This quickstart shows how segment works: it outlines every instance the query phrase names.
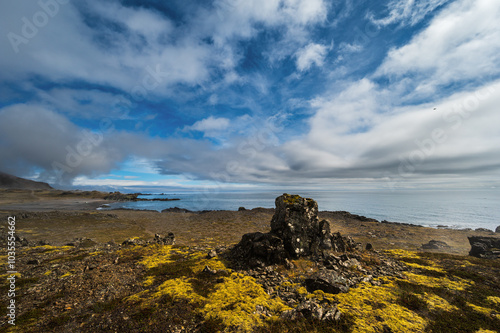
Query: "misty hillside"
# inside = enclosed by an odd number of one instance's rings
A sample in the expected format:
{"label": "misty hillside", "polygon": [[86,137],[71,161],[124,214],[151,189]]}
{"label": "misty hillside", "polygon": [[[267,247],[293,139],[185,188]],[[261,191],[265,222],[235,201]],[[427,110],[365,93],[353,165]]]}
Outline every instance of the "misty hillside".
{"label": "misty hillside", "polygon": [[53,189],[49,184],[42,182],[38,182],[17,177],[6,173],[0,172],[0,189],[17,189],[40,190],[44,190]]}

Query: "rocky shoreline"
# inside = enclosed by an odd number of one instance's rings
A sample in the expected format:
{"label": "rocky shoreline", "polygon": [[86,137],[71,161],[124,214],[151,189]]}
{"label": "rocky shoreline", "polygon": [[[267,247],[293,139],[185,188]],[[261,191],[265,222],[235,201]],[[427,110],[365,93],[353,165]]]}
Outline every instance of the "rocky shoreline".
{"label": "rocky shoreline", "polygon": [[[192,212],[175,209],[163,212],[99,211],[0,212],[0,218],[16,217],[17,240],[18,328],[25,332],[98,332],[102,331],[189,332],[364,332],[368,326],[375,332],[442,332],[475,332],[482,328],[491,330],[500,324],[500,259],[495,258],[498,236],[489,232],[436,229],[384,222],[344,212],[318,212],[316,201],[291,195],[284,195],[276,199],[276,209]],[[0,244],[5,246],[7,228],[0,226]]]}

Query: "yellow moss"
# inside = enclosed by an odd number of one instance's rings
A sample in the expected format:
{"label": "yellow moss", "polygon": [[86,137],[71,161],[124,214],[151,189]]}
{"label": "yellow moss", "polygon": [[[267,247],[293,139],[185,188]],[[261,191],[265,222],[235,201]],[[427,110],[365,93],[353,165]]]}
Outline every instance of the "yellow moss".
{"label": "yellow moss", "polygon": [[47,276],[53,273],[52,272],[51,270],[48,271],[43,274],[46,276]]}
{"label": "yellow moss", "polygon": [[158,287],[157,292],[153,294],[153,298],[159,298],[165,295],[172,297],[174,301],[179,299],[183,299],[187,300],[192,303],[196,303],[203,302],[204,298],[196,293],[195,292],[192,286],[186,278],[178,278],[172,279],[166,281]]}
{"label": "yellow moss", "polygon": [[487,330],[483,329],[480,329],[474,333],[498,333],[497,331]]}
{"label": "yellow moss", "polygon": [[270,310],[271,313],[278,314],[289,309],[280,299],[274,299],[269,296],[260,285],[256,282],[254,278],[237,273],[233,273],[230,277],[225,278],[223,283],[217,285],[216,290],[207,297],[207,303],[202,311],[206,319],[219,319],[228,327],[236,327],[241,331],[251,331],[252,327],[261,325],[263,323],[260,314],[256,312],[256,306],[260,305]]}
{"label": "yellow moss", "polygon": [[426,266],[414,263],[404,263],[408,266],[419,269],[433,271],[442,273],[446,273],[446,270],[443,269],[432,264],[428,266]]}
{"label": "yellow moss", "polygon": [[297,292],[300,294],[298,295],[302,295],[303,296],[308,294],[308,293],[305,287],[301,287],[297,289]]}
{"label": "yellow moss", "polygon": [[463,260],[463,263],[459,266],[462,267],[473,266],[473,264],[467,260]]}
{"label": "yellow moss", "polygon": [[153,276],[147,276],[143,283],[143,286],[147,287],[152,285],[155,279],[155,277]]}
{"label": "yellow moss", "polygon": [[151,291],[147,289],[145,290],[140,292],[129,296],[123,299],[127,302],[136,303],[140,303],[144,300],[143,296],[149,293]]}
{"label": "yellow moss", "polygon": [[386,250],[385,252],[393,255],[399,258],[420,258],[417,254],[417,252],[404,250],[400,249],[394,249],[390,250]]}
{"label": "yellow moss", "polygon": [[396,293],[397,287],[393,280],[385,280],[386,283],[380,286],[374,286],[365,282],[361,283],[358,287],[351,289],[348,293],[335,295],[339,302],[340,300],[339,309],[342,313],[354,315],[355,318],[354,323],[353,332],[382,332],[385,326],[389,327],[393,332],[423,332],[427,324],[426,320],[415,313],[396,303],[398,296]]}
{"label": "yellow moss", "polygon": [[58,246],[45,245],[41,246],[37,246],[29,248],[29,250],[36,249],[44,249],[46,253],[58,251],[66,251],[70,249],[71,249],[75,248],[71,246]]}
{"label": "yellow moss", "polygon": [[[185,251],[175,250],[170,246],[154,246],[150,248],[130,249],[134,255],[139,254],[143,256],[140,263],[150,269],[162,264],[175,263],[177,259],[174,254],[183,254],[181,264],[189,269],[185,276],[170,279],[165,281],[153,291],[146,291],[127,297],[125,301],[141,303],[141,306],[148,306],[162,297],[167,296],[174,302],[181,300],[187,301],[195,306],[197,312],[206,319],[213,319],[220,320],[225,326],[240,331],[251,331],[252,327],[264,324],[262,314],[256,312],[256,306],[259,305],[265,308],[277,319],[283,311],[291,309],[284,305],[280,299],[269,296],[254,278],[234,273],[227,277],[223,278],[222,282],[216,283],[214,280],[213,293],[200,295],[193,286],[198,279],[206,277],[197,275],[207,266],[214,270],[225,270],[230,272],[219,258],[206,259],[206,252],[197,252],[189,254]],[[152,285],[154,277],[149,275],[144,282],[145,287]],[[308,294],[304,287],[304,293]]]}
{"label": "yellow moss", "polygon": [[489,296],[485,299],[490,303],[496,305],[500,305],[500,297],[493,296]]}
{"label": "yellow moss", "polygon": [[[196,262],[192,267],[192,271],[196,274],[200,272],[207,266],[213,270],[219,271],[220,270],[226,270],[230,272],[231,270],[227,269],[223,262],[222,262],[216,258],[212,258],[214,259],[202,259]],[[206,257],[206,254],[202,255]]]}
{"label": "yellow moss", "polygon": [[429,293],[425,292],[423,296],[419,297],[424,300],[427,303],[429,310],[433,311],[437,310],[450,311],[458,310],[458,307],[452,305],[446,300],[434,294]]}
{"label": "yellow moss", "polygon": [[154,251],[154,253],[150,255],[145,255],[139,263],[143,265],[148,269],[156,267],[162,264],[170,263],[174,262],[171,260],[172,250],[172,245],[162,245],[160,246],[155,246],[151,247]]}
{"label": "yellow moss", "polygon": [[0,281],[4,282],[7,278],[12,276],[13,275],[17,278],[21,278],[21,273],[17,272],[18,273],[10,274],[4,274],[0,275]]}
{"label": "yellow moss", "polygon": [[486,308],[484,307],[478,306],[474,304],[467,302],[467,306],[471,307],[474,311],[487,315],[491,315],[496,310]]}
{"label": "yellow moss", "polygon": [[300,199],[301,197],[298,195],[294,195],[284,194],[284,199],[283,197],[284,203],[289,204],[293,204],[297,203]]}
{"label": "yellow moss", "polygon": [[331,301],[329,302],[334,303],[336,300],[334,295],[329,293],[326,293],[320,290],[317,290],[307,296],[309,298],[314,298],[321,302],[321,301],[326,300]]}
{"label": "yellow moss", "polygon": [[445,277],[440,277],[438,278],[421,275],[406,272],[405,274],[410,282],[430,287],[445,288],[453,290],[462,291],[474,284],[474,282],[456,277],[456,281],[453,281]]}
{"label": "yellow moss", "polygon": [[73,275],[73,273],[69,272],[66,273],[59,278],[65,278]]}

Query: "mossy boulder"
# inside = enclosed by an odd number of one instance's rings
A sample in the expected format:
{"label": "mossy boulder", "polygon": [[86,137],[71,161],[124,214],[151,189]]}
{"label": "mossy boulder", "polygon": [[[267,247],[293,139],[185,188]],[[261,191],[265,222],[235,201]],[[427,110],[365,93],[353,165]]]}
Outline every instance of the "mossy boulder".
{"label": "mossy boulder", "polygon": [[283,239],[285,248],[291,257],[298,258],[298,257],[311,255],[313,251],[312,245],[319,245],[321,234],[319,229],[318,210],[318,205],[313,199],[305,198],[295,195],[284,194],[275,200],[276,210],[271,222],[271,233],[272,233]]}
{"label": "mossy boulder", "polygon": [[355,249],[356,245],[352,239],[343,237],[337,233],[332,236],[329,222],[325,220],[319,221],[318,216],[318,203],[312,199],[305,198],[295,195],[284,194],[275,199],[276,209],[271,221],[271,232],[266,234],[260,233],[245,234],[232,251],[233,257],[252,266],[258,266],[284,263],[286,259],[297,259],[301,257],[322,257],[326,251],[351,251]]}

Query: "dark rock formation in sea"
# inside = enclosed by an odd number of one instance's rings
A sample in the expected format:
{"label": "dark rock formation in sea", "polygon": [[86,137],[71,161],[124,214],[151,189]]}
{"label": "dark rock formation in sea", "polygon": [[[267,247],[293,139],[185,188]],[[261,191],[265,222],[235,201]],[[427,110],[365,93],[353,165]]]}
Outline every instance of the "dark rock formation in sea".
{"label": "dark rock formation in sea", "polygon": [[490,237],[472,236],[468,237],[471,248],[469,255],[481,258],[493,259],[500,258],[500,238]]}
{"label": "dark rock formation in sea", "polygon": [[495,233],[500,233],[500,226],[498,226],[495,231]]}

